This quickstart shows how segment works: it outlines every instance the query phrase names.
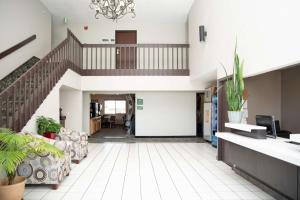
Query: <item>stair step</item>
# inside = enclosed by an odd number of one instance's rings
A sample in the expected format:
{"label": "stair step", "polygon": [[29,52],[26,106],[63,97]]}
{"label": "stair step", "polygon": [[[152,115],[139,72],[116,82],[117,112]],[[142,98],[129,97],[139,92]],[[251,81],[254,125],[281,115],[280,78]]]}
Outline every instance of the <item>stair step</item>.
{"label": "stair step", "polygon": [[0,92],[7,88],[9,86],[23,74],[27,71],[39,61],[40,59],[34,56],[34,57],[31,58],[23,64],[17,68],[1,80],[0,81]]}

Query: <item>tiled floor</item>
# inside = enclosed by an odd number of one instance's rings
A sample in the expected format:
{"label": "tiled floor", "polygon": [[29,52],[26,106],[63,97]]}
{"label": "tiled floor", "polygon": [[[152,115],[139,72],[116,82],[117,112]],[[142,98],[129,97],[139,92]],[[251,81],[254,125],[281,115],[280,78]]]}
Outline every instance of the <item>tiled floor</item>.
{"label": "tiled floor", "polygon": [[96,139],[113,138],[125,138],[129,136],[129,135],[125,129],[123,127],[117,126],[118,127],[108,128],[101,128],[101,130],[93,134],[88,138],[90,139]]}
{"label": "tiled floor", "polygon": [[87,158],[78,165],[74,165],[70,175],[61,184],[58,190],[54,191],[47,186],[31,186],[26,188],[25,200],[58,200],[62,199],[67,200],[98,200],[102,199],[107,200],[176,200],[182,199],[186,200],[201,199],[219,200],[223,199],[232,200],[238,199],[247,200],[267,200],[274,199],[262,191],[236,174],[225,164],[216,160],[216,149],[205,143],[101,143],[99,144],[89,144],[90,152]]}
{"label": "tiled floor", "polygon": [[89,143],[100,143],[113,142],[134,143],[136,142],[141,143],[151,143],[155,142],[155,143],[159,142],[168,143],[178,143],[176,142],[183,143],[181,142],[190,143],[197,143],[206,142],[200,137],[156,137],[158,138],[152,137],[135,137],[134,135],[130,135],[121,127],[116,127],[114,128],[102,128],[101,131],[91,135],[89,138]]}

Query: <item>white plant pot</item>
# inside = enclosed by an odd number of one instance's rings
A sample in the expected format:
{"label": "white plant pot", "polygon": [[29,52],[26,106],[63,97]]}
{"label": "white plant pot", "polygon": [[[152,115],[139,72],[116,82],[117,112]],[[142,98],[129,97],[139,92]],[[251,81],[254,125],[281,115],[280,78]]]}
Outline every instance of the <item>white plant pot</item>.
{"label": "white plant pot", "polygon": [[231,123],[241,123],[242,121],[243,115],[243,111],[228,111],[228,116],[230,124]]}

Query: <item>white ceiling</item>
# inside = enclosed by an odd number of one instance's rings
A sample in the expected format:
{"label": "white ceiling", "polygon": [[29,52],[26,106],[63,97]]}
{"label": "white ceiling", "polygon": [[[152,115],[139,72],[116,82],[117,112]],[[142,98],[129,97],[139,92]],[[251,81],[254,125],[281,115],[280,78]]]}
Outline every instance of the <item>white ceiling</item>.
{"label": "white ceiling", "polygon": [[[195,0],[135,0],[136,6],[135,10],[137,16],[133,20],[140,21],[146,21],[172,22],[179,23],[186,22],[189,11],[194,1]],[[58,18],[62,18],[66,17],[72,23],[93,23],[97,20],[94,17],[95,12],[89,8],[90,0],[39,0],[47,7],[54,17]],[[131,20],[130,14],[120,20]],[[97,21],[106,20],[105,18],[101,18]]]}

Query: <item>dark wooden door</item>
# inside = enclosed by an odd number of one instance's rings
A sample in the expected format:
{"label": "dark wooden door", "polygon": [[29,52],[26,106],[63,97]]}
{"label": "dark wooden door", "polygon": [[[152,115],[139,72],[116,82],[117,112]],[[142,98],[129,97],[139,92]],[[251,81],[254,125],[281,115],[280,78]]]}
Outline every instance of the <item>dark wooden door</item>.
{"label": "dark wooden door", "polygon": [[[116,50],[116,68],[119,69],[136,69],[136,47],[117,47]],[[137,42],[137,32],[135,31],[116,31],[115,38],[116,44],[136,44]]]}

